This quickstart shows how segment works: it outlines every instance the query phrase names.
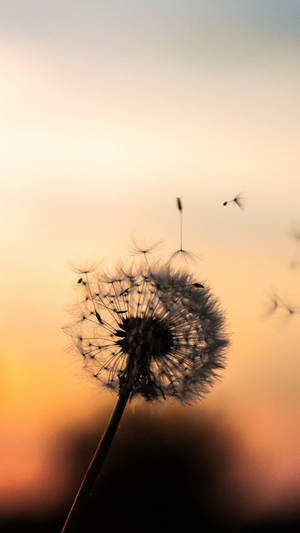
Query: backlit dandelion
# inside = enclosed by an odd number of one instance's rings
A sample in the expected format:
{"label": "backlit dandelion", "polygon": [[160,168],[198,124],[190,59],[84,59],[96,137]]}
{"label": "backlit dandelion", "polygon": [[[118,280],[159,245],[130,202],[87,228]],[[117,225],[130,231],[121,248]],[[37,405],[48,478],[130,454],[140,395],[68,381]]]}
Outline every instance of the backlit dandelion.
{"label": "backlit dandelion", "polygon": [[77,320],[65,329],[71,337],[73,345],[82,358],[85,367],[98,383],[117,392],[118,398],[112,415],[78,491],[62,531],[68,533],[76,531],[78,522],[89,500],[90,493],[101,470],[128,400],[139,396],[149,401],[157,401],[172,398],[188,403],[202,397],[218,377],[225,364],[225,350],[228,342],[224,329],[224,317],[215,299],[207,286],[192,277],[189,273],[172,270],[169,265],[151,268],[146,264],[146,268],[117,268],[113,274],[80,271],[80,276],[76,286],[82,291]]}
{"label": "backlit dandelion", "polygon": [[72,338],[74,345],[84,361],[84,365],[91,375],[105,386],[118,392],[125,386],[130,390],[130,398],[139,395],[148,400],[159,400],[169,397],[173,397],[183,401],[190,401],[202,395],[213,381],[219,369],[224,368],[224,348],[228,344],[223,329],[223,316],[209,290],[202,284],[193,280],[189,274],[174,272],[167,266],[149,271],[138,270],[135,274],[119,269],[109,279],[101,275],[86,275],[85,282],[82,286],[83,296],[79,309],[78,321],[66,329]]}

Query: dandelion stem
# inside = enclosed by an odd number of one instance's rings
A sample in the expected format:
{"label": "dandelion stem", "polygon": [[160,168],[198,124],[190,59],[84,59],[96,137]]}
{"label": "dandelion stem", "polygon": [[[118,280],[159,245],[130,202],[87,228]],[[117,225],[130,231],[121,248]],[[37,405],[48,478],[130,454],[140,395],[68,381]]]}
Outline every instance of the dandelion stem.
{"label": "dandelion stem", "polygon": [[86,508],[91,492],[96,480],[101,472],[104,463],[125,408],[131,391],[129,386],[121,388],[117,401],[109,421],[86,472],[77,493],[61,533],[74,533],[79,531],[80,524],[80,520]]}

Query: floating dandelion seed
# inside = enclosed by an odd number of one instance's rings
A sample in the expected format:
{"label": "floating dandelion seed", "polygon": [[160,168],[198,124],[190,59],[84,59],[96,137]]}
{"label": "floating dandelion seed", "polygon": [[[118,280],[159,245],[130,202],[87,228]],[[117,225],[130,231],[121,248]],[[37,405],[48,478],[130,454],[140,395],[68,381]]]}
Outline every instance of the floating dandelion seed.
{"label": "floating dandelion seed", "polygon": [[300,243],[300,230],[299,228],[294,226],[291,230],[291,237],[295,240]]}
{"label": "floating dandelion seed", "polygon": [[228,343],[224,330],[224,317],[210,290],[187,273],[174,271],[167,265],[152,269],[127,270],[119,268],[112,275],[84,273],[79,287],[85,294],[78,310],[79,316],[76,322],[65,328],[67,333],[72,337],[74,347],[81,355],[85,367],[98,382],[119,394],[113,413],[77,493],[63,529],[63,533],[76,531],[77,524],[89,500],[89,495],[100,472],[128,400],[140,396],[149,401],[158,401],[171,398],[188,403],[203,396],[209,389],[225,365],[225,349]]}
{"label": "floating dandelion seed", "polygon": [[277,310],[283,310],[285,311],[287,316],[292,316],[300,313],[300,308],[291,305],[285,301],[280,297],[276,294],[273,290],[269,297],[269,303],[270,303],[268,311],[266,313],[267,316],[273,315]]}
{"label": "floating dandelion seed", "polygon": [[245,199],[241,192],[236,196],[230,200],[226,201],[223,202],[223,206],[225,206],[229,204],[236,204],[240,209],[244,209],[244,201]]}
{"label": "floating dandelion seed", "polygon": [[290,305],[290,304],[281,300],[281,302],[280,307],[285,310],[288,316],[292,316],[300,313],[300,311],[299,307]]}
{"label": "floating dandelion seed", "polygon": [[294,257],[290,260],[289,264],[289,268],[292,269],[297,269],[297,268],[299,264],[298,258]]}
{"label": "floating dandelion seed", "polygon": [[183,209],[182,202],[180,197],[176,197],[176,202],[179,213],[180,235],[180,245],[179,249],[174,252],[171,256],[169,260],[170,264],[175,258],[182,255],[187,263],[187,258],[192,259],[190,260],[195,260],[198,258],[197,255],[184,249],[183,248],[182,228],[183,224]]}
{"label": "floating dandelion seed", "polygon": [[269,299],[269,303],[267,312],[264,314],[267,316],[273,315],[275,312],[280,306],[280,299],[276,292],[272,291],[268,298]]}
{"label": "floating dandelion seed", "polygon": [[300,228],[294,225],[291,229],[290,231],[290,235],[296,243],[297,249],[294,254],[293,258],[290,260],[289,265],[290,269],[295,269],[298,267],[299,263],[299,254],[300,234]]}

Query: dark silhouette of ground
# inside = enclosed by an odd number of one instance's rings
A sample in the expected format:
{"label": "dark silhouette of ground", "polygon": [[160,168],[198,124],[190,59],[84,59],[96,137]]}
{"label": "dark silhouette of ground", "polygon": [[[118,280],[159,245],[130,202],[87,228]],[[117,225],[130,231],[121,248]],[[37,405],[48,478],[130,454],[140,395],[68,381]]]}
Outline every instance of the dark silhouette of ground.
{"label": "dark silhouette of ground", "polygon": [[[300,513],[283,517],[278,516],[264,520],[247,522],[234,513],[234,507],[227,505],[231,497],[230,491],[220,493],[220,478],[232,450],[232,434],[215,420],[193,415],[163,416],[152,415],[145,409],[135,413],[127,412],[118,431],[102,475],[91,497],[90,505],[83,519],[80,531],[88,533],[117,533],[202,532],[214,530],[221,531],[287,531],[299,531]],[[4,532],[60,533],[74,494],[98,441],[99,428],[89,434],[64,436],[62,443],[66,450],[66,457],[72,457],[72,466],[74,470],[74,485],[67,499],[56,512],[49,516],[0,520],[0,530]]]}

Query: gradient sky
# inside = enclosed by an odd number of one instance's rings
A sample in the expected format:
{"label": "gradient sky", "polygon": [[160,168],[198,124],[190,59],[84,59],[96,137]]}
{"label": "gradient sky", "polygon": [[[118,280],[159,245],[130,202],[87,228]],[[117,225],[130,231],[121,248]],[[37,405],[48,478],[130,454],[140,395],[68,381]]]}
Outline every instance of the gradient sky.
{"label": "gradient sky", "polygon": [[[300,247],[289,233],[293,224],[300,224],[299,202],[300,130],[300,5],[298,1],[138,1],[54,1],[50,3],[18,0],[0,6],[1,81],[0,90],[0,177],[1,306],[1,412],[5,459],[21,434],[28,445],[28,457],[32,457],[39,438],[47,447],[47,435],[71,419],[83,422],[104,403],[103,394],[81,373],[80,362],[64,348],[69,343],[60,328],[69,320],[66,310],[76,299],[74,288],[76,277],[67,265],[97,261],[104,266],[129,255],[131,236],[143,244],[164,240],[158,253],[165,259],[178,245],[178,216],[174,198],[181,196],[184,208],[184,245],[201,256],[191,269],[210,284],[226,311],[232,344],[228,354],[228,368],[201,408],[223,408],[241,425],[245,409],[255,421],[259,412],[264,420],[275,419],[274,425],[261,424],[265,429],[262,445],[257,437],[256,446],[283,457],[291,442],[300,441],[295,429],[299,407],[299,316],[263,318],[268,305],[268,294],[273,288],[291,303],[300,306],[300,269],[289,270],[289,261],[300,254]],[[245,211],[221,203],[242,190],[246,195]],[[243,428],[250,443],[253,437]],[[279,445],[274,448],[274,431]]]}

